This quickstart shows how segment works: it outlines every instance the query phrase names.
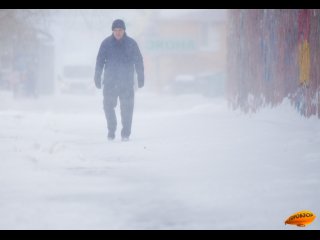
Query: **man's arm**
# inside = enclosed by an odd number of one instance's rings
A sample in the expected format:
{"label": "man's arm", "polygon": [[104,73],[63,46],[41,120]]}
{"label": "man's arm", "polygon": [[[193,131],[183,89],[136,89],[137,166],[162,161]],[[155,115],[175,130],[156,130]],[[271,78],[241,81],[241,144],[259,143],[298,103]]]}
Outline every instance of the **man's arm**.
{"label": "man's arm", "polygon": [[137,44],[138,43],[135,43],[134,54],[134,60],[135,68],[137,73],[138,83],[138,87],[141,88],[144,86],[144,67],[143,58],[139,48]]}
{"label": "man's arm", "polygon": [[94,80],[95,84],[98,89],[101,89],[101,77],[103,69],[106,59],[105,45],[103,41],[100,46],[96,61],[95,73]]}

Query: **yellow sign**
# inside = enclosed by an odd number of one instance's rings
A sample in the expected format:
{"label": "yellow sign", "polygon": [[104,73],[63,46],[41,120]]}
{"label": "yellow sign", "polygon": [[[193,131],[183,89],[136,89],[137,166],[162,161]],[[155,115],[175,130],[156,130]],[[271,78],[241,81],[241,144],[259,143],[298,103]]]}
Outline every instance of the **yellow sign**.
{"label": "yellow sign", "polygon": [[313,212],[306,210],[305,210],[295,213],[288,218],[285,222],[285,224],[287,224],[296,225],[300,227],[304,227],[309,224],[313,222],[316,217],[316,215],[312,213]]}

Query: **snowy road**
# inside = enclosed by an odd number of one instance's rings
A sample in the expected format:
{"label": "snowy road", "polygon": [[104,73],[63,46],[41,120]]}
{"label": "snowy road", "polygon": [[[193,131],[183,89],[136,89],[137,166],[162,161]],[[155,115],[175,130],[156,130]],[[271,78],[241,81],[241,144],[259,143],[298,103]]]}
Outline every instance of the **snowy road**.
{"label": "snowy road", "polygon": [[[255,115],[246,115],[229,109],[223,99],[209,99],[198,96],[181,96],[177,97],[141,92],[137,93],[131,142],[121,142],[118,134],[115,142],[108,142],[101,96],[71,96],[44,97],[37,100],[14,100],[7,93],[1,93],[0,112],[1,131],[0,136],[0,229],[297,229],[297,227],[284,225],[284,220],[295,212],[308,208],[320,217],[320,122],[317,118],[303,119],[286,103],[275,109],[265,109]],[[316,219],[307,229],[320,229],[320,220]]]}

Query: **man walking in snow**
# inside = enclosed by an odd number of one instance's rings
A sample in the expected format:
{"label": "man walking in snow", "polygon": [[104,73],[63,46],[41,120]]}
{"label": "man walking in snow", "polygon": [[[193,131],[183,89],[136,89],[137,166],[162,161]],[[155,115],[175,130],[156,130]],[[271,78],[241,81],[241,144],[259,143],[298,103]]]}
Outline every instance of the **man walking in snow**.
{"label": "man walking in snow", "polygon": [[128,141],[131,133],[132,118],[134,106],[134,70],[136,70],[138,82],[138,87],[141,88],[144,86],[144,68],[142,55],[135,40],[126,35],[126,27],[124,21],[119,18],[112,23],[112,35],[108,37],[102,42],[97,56],[94,80],[97,88],[101,90],[101,77],[103,70],[103,92],[104,98],[103,103],[108,129],[108,139],[112,141],[115,137],[115,133],[117,126],[117,121],[115,109],[119,97],[121,116],[122,128],[121,133],[122,141]]}

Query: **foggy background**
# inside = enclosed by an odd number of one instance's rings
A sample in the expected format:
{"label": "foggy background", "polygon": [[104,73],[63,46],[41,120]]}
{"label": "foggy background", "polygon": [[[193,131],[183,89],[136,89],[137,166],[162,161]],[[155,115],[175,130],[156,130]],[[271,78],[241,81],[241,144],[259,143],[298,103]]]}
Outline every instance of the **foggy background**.
{"label": "foggy background", "polygon": [[[227,45],[227,10],[175,9],[139,10],[4,10],[0,11],[0,125],[0,229],[297,229],[284,224],[285,219],[295,212],[307,209],[319,214],[319,143],[320,130],[317,118],[304,119],[285,101],[275,109],[267,107],[255,114],[230,109],[225,98],[225,84],[228,72],[226,67]],[[96,58],[101,42],[112,33],[111,24],[117,18],[125,20],[127,34],[136,40],[143,56],[145,69],[145,88],[135,90],[135,105],[131,139],[126,143],[120,142],[119,135],[121,127],[119,107],[117,105],[118,128],[114,142],[107,142],[107,128],[102,105],[102,91],[95,89],[93,77]],[[320,228],[317,219],[308,229]]]}
{"label": "foggy background", "polygon": [[12,75],[19,75],[21,83],[22,73],[32,65],[33,77],[32,83],[36,92],[40,95],[60,93],[67,90],[69,83],[65,72],[79,71],[81,67],[86,74],[78,74],[87,76],[88,87],[93,92],[94,85],[89,82],[90,75],[93,76],[93,71],[98,50],[103,39],[112,34],[111,27],[112,21],[118,18],[123,18],[127,26],[127,34],[137,41],[144,58],[146,81],[147,87],[155,91],[172,90],[183,91],[175,88],[188,88],[183,90],[203,92],[207,86],[203,86],[204,89],[195,89],[180,81],[192,81],[201,80],[207,84],[203,78],[215,78],[223,74],[226,63],[226,10],[188,10],[1,10],[2,35],[1,40],[3,49],[1,59],[1,84],[2,88],[10,90],[17,87]]}

